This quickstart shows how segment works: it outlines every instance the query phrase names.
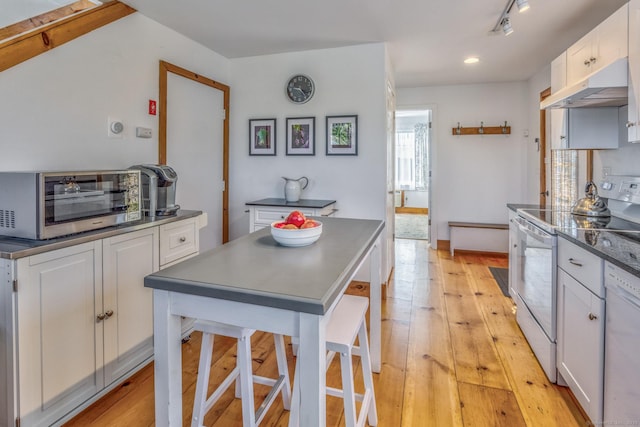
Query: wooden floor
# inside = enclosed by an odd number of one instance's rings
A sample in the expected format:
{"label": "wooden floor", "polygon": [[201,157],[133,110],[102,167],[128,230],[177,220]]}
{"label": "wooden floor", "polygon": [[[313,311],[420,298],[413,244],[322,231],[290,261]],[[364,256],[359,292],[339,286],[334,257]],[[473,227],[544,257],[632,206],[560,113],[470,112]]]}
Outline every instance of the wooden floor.
{"label": "wooden floor", "polygon": [[[374,376],[380,426],[492,426],[559,426],[566,427],[591,425],[573,401],[567,389],[549,383],[515,321],[515,306],[510,298],[504,297],[489,271],[488,266],[507,267],[507,257],[457,253],[453,259],[448,252],[430,250],[424,240],[397,240],[394,276],[387,290],[387,297],[383,302],[382,353],[382,372]],[[150,364],[121,386],[69,422],[67,426],[154,426],[153,370]],[[183,425],[189,425],[200,343],[199,335],[194,333],[192,339],[183,345]],[[240,401],[234,398],[231,388],[205,418],[205,426],[242,426]],[[258,375],[275,375],[276,369],[271,335],[256,333],[253,338],[253,368]],[[218,384],[235,363],[235,347],[232,340],[217,337],[214,346],[214,360],[212,384]],[[261,426],[287,426],[288,415],[278,397]],[[342,426],[342,400],[327,397],[327,426]],[[333,362],[326,382],[332,386],[340,383],[339,363]],[[367,293],[365,284],[354,282],[348,292],[358,294]],[[256,386],[256,401],[268,393],[263,386]],[[289,344],[287,350],[292,374],[294,361]],[[356,380],[361,387],[361,375]]]}

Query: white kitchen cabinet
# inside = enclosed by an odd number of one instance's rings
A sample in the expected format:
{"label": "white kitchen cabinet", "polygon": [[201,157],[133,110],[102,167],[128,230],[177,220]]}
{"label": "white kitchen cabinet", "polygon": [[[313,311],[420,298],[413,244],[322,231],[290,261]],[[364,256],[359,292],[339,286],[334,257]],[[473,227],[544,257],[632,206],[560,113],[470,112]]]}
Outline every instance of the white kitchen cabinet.
{"label": "white kitchen cabinet", "polygon": [[603,260],[568,241],[560,237],[558,244],[558,297],[557,366],[559,374],[569,387],[591,420],[596,425],[601,424],[603,415],[604,389],[604,346],[605,306],[603,282]]}
{"label": "white kitchen cabinet", "polygon": [[516,286],[518,274],[517,269],[518,253],[517,255],[518,247],[518,227],[515,218],[518,216],[516,211],[509,210],[509,251],[508,255],[509,261],[509,270],[508,279],[509,293],[515,304],[517,302],[516,293]]}
{"label": "white kitchen cabinet", "polygon": [[105,384],[108,385],[124,376],[138,365],[149,359],[153,354],[153,294],[151,289],[144,287],[144,277],[159,270],[158,226],[102,240],[103,242],[103,303],[102,312],[104,328],[104,366]]}
{"label": "white kitchen cabinet", "polygon": [[323,207],[305,207],[287,206],[283,207],[275,206],[259,206],[255,205],[249,206],[250,218],[250,232],[256,231],[270,226],[272,222],[284,220],[291,211],[296,210],[300,211],[306,216],[310,216],[319,217],[332,215],[336,212],[335,203],[332,203]]}
{"label": "white kitchen cabinet", "polygon": [[551,93],[554,93],[563,88],[567,86],[567,54],[565,50],[564,52],[551,62]]}
{"label": "white kitchen cabinet", "polygon": [[619,147],[619,112],[617,107],[599,107],[593,108],[550,109],[550,125],[551,149],[615,149]]}
{"label": "white kitchen cabinet", "polygon": [[183,221],[166,224],[160,226],[160,267],[164,268],[195,255],[199,249],[199,218],[192,218]]}
{"label": "white kitchen cabinet", "polygon": [[[160,269],[160,246],[171,247],[165,240],[175,237],[171,230],[193,230],[196,236],[201,224],[198,216],[184,219],[123,232],[86,242],[86,238],[78,238],[82,243],[13,259],[0,259],[0,374],[6,393],[0,393],[0,426],[19,425],[23,427],[59,425],[115,387],[127,377],[150,361],[153,355],[153,290],[144,287],[144,277]],[[200,248],[196,237],[181,242],[191,248],[187,251],[181,246],[168,254],[180,253],[173,263],[197,254]]]}
{"label": "white kitchen cabinet", "polygon": [[630,142],[640,142],[640,0],[631,0],[628,5],[629,7],[629,24],[628,61],[629,66],[628,85],[628,110],[627,133],[627,140]]}
{"label": "white kitchen cabinet", "polygon": [[100,240],[20,259],[17,263],[16,326],[18,347],[17,360],[19,383],[16,387],[20,398],[17,402],[21,426],[50,425],[59,418],[104,388],[104,377],[100,370],[103,365],[103,323],[95,320],[103,312],[102,295],[102,248]]}
{"label": "white kitchen cabinet", "polygon": [[570,86],[577,83],[590,74],[612,63],[617,59],[626,57],[628,53],[628,5],[625,4],[595,28],[567,49],[567,77],[566,85]]}

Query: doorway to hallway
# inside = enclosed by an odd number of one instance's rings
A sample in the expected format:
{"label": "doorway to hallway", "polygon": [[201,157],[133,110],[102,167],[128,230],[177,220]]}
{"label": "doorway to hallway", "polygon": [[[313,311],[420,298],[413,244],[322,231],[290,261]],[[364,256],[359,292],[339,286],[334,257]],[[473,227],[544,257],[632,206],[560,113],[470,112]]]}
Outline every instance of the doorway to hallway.
{"label": "doorway to hallway", "polygon": [[396,163],[395,194],[395,238],[429,240],[430,168],[431,123],[432,111],[428,109],[421,110],[417,109],[409,110],[397,109],[396,114],[395,159]]}

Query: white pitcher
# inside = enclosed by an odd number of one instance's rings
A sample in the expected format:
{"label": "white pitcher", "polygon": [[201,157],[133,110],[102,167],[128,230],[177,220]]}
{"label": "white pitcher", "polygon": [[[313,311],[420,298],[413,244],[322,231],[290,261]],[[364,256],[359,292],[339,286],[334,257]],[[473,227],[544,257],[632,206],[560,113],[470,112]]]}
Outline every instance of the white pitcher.
{"label": "white pitcher", "polygon": [[[293,179],[282,177],[285,181],[285,185],[284,189],[286,202],[296,202],[300,199],[301,191],[308,186],[308,178],[303,176],[303,177],[297,179]],[[300,184],[303,179],[304,181],[304,185]]]}

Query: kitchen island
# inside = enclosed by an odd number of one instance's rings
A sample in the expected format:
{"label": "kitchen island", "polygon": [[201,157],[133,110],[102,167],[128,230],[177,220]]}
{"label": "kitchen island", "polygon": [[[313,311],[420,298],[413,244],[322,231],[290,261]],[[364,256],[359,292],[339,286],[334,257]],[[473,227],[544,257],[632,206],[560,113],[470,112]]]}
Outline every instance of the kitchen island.
{"label": "kitchen island", "polygon": [[326,365],[325,327],[330,314],[362,263],[370,257],[370,334],[373,371],[380,372],[380,330],[381,326],[380,299],[380,238],[384,225],[384,221],[337,218],[323,218],[323,234],[317,242],[309,246],[297,248],[279,246],[271,237],[269,228],[257,231],[169,268],[145,277],[145,286],[154,288],[155,404],[157,426],[182,425],[182,403],[180,335],[180,316],[215,321],[299,338],[299,348],[297,360],[300,364],[301,426],[324,426],[326,419],[325,373]]}

